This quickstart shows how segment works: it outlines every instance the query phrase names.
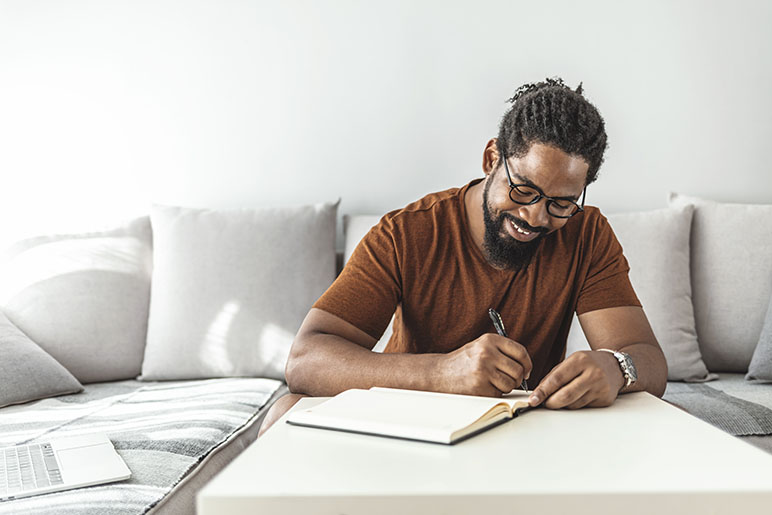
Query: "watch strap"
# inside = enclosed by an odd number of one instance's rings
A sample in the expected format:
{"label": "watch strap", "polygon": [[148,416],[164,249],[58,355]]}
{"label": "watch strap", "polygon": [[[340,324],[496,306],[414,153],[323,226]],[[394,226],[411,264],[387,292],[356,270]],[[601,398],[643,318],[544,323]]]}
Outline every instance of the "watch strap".
{"label": "watch strap", "polygon": [[628,368],[627,361],[629,359],[629,355],[616,350],[608,349],[598,349],[596,350],[607,352],[612,354],[617,360],[619,364],[621,371],[623,375],[624,383],[620,390],[620,391],[629,386],[635,381],[630,372]]}

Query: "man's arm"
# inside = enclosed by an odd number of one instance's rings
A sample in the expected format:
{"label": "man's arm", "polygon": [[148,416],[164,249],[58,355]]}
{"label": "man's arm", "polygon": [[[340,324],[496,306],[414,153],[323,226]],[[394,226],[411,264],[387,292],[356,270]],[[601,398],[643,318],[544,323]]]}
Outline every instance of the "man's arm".
{"label": "man's arm", "polygon": [[304,321],[292,346],[286,368],[286,379],[291,392],[317,396],[331,396],[351,388],[368,388],[375,386],[492,396],[499,396],[512,390],[531,372],[532,364],[530,358],[522,345],[507,338],[489,333],[448,354],[412,354],[371,352],[377,341],[360,329],[336,316],[319,309],[312,309]]}
{"label": "man's arm", "polygon": [[588,406],[593,407],[608,406],[615,400],[624,382],[624,378],[616,358],[610,353],[596,350],[605,349],[623,351],[630,355],[637,370],[638,381],[620,393],[645,390],[661,398],[665,390],[667,379],[667,366],[664,355],[641,307],[630,306],[602,309],[582,314],[578,318],[592,350],[576,352],[554,368],[535,389],[531,397],[531,405],[537,405],[543,401],[545,407],[554,409],[566,407],[572,409]]}
{"label": "man's arm", "polygon": [[431,390],[436,381],[437,355],[380,354],[371,351],[377,341],[362,330],[336,316],[319,309],[311,309],[303,323],[292,345],[285,373],[290,391],[315,396],[331,396],[351,388],[369,388],[375,385],[392,385],[404,388]]}

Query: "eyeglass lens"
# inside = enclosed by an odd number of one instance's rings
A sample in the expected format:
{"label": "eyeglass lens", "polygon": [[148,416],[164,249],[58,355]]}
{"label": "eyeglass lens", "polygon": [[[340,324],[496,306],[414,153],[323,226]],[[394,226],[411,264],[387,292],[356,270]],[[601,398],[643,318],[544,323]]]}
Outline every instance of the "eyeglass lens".
{"label": "eyeglass lens", "polygon": [[[511,189],[510,196],[511,200],[519,204],[526,205],[534,203],[541,199],[542,195],[533,188],[523,185],[518,185]],[[547,199],[547,210],[549,214],[558,217],[564,217],[572,215],[577,209],[577,206],[572,202]]]}

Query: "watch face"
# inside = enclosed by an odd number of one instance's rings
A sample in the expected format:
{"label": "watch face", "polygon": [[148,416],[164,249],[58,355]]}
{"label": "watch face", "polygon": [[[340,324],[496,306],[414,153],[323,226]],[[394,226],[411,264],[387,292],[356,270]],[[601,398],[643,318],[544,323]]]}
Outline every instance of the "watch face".
{"label": "watch face", "polygon": [[637,371],[633,362],[630,356],[626,353],[622,353],[624,356],[626,368],[632,382],[635,382],[637,379]]}

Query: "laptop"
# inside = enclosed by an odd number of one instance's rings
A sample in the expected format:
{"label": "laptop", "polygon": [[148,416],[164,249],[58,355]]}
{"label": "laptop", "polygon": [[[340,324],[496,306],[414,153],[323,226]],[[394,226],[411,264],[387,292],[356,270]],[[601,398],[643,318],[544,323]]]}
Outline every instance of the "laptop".
{"label": "laptop", "polygon": [[86,435],[54,439],[44,442],[0,448],[0,501],[123,480],[129,478],[131,473],[122,458],[118,454],[105,434]]}

